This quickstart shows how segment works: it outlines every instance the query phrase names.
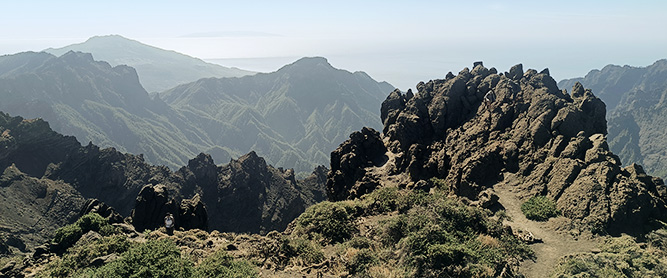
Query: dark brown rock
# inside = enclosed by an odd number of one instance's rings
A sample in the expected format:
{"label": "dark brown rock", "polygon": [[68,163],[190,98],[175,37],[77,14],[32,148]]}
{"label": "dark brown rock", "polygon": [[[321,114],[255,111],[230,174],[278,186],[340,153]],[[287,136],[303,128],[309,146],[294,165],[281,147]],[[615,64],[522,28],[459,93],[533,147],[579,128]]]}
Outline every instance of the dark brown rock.
{"label": "dark brown rock", "polygon": [[331,153],[331,168],[327,182],[327,195],[330,200],[342,200],[357,197],[369,192],[376,188],[376,184],[365,182],[362,179],[365,174],[365,167],[382,164],[386,159],[384,156],[386,149],[380,137],[379,132],[369,128],[364,128],[360,131],[350,134],[350,139],[346,140],[340,147]]}
{"label": "dark brown rock", "polygon": [[[147,229],[155,229],[164,226],[164,217],[169,213],[177,217],[179,208],[174,199],[170,197],[164,185],[159,184],[157,185],[147,185],[143,187],[136,199],[136,204],[134,209],[132,212],[132,223],[138,231],[142,232]],[[176,219],[176,226],[178,227],[179,223],[178,219]]]}
{"label": "dark brown rock", "polygon": [[208,230],[208,216],[206,208],[202,201],[200,196],[197,194],[191,199],[187,199],[182,201],[180,205],[178,217],[179,223],[178,227],[181,227],[185,229],[195,229]]}

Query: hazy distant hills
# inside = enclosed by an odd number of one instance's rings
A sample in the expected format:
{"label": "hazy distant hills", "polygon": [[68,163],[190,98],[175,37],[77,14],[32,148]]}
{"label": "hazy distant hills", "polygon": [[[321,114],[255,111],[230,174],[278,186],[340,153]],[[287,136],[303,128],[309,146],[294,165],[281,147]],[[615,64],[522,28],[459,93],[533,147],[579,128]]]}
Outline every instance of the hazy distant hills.
{"label": "hazy distant hills", "polygon": [[210,78],[179,86],[153,98],[142,88],[134,69],[128,66],[111,67],[108,63],[94,60],[91,54],[68,52],[59,57],[44,52],[40,53],[23,53],[0,57],[0,111],[29,118],[43,117],[58,132],[74,136],[83,143],[92,142],[103,147],[114,147],[122,151],[144,155],[148,162],[166,165],[174,169],[183,165],[192,157],[201,152],[210,153],[218,164],[254,150],[272,165],[294,169],[298,172],[309,172],[318,165],[328,165],[329,153],[353,131],[365,126],[380,127],[379,107],[385,95],[394,89],[390,84],[376,82],[363,72],[352,73],[334,68],[323,58],[304,58],[275,72],[239,78]]}
{"label": "hazy distant hills", "polygon": [[126,66],[111,67],[107,62],[94,61],[90,54],[69,52],[59,57],[43,53],[23,53],[0,57],[0,111],[29,118],[41,117],[50,123],[53,129],[63,134],[74,135],[79,141],[86,143],[90,141],[105,147],[115,147],[120,150],[138,154],[143,153],[149,161],[174,167],[179,167],[203,149],[210,147],[207,141],[199,135],[203,133],[195,127],[186,118],[160,100],[153,100],[142,87],[133,68]]}
{"label": "hazy distant hills", "polygon": [[253,150],[266,157],[276,165],[294,167],[300,171],[307,171],[313,168],[314,164],[328,164],[329,154],[335,147],[346,139],[351,132],[366,126],[377,128],[381,127],[379,112],[380,104],[387,94],[394,89],[391,85],[385,82],[378,83],[363,72],[352,73],[333,68],[325,58],[303,58],[272,73],[236,78],[204,79],[188,84],[182,85],[160,94],[160,98],[186,115],[199,115],[202,120],[233,126],[233,139],[229,130],[220,129],[217,125],[203,124],[214,144],[222,146],[234,146],[242,152]]}
{"label": "hazy distant hills", "polygon": [[205,62],[200,59],[188,56],[174,51],[170,51],[151,46],[117,35],[91,37],[85,42],[55,49],[49,48],[44,51],[59,56],[70,51],[89,53],[93,54],[95,60],[108,61],[112,66],[127,65],[135,68],[138,74],[142,85],[148,92],[154,92],[166,90],[181,84],[195,81],[201,78],[214,77],[239,77],[255,73],[235,68],[229,68]]}
{"label": "hazy distant hills", "polygon": [[664,130],[667,125],[667,106],[665,102],[667,97],[667,60],[662,59],[647,67],[638,67],[609,65],[600,70],[592,70],[585,77],[559,81],[559,88],[569,88],[577,81],[588,87],[607,104],[607,117],[609,129],[608,137],[611,149],[614,153],[618,154],[624,164],[637,163],[643,165],[648,173],[667,178],[667,135]]}

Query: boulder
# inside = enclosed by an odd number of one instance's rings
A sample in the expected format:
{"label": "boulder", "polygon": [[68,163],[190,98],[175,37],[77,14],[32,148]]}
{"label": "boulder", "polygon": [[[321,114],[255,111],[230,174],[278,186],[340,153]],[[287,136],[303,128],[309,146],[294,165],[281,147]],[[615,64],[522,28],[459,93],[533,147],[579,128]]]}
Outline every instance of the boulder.
{"label": "boulder", "polygon": [[166,189],[161,183],[157,185],[147,185],[142,188],[137,197],[135,207],[132,211],[132,223],[135,227],[137,231],[142,232],[147,229],[151,229],[152,230],[164,226],[164,217],[169,213],[175,216],[178,215],[178,211],[179,207],[173,199],[169,197],[169,194]]}
{"label": "boulder", "polygon": [[179,209],[178,218],[178,227],[186,229],[195,229],[208,230],[208,216],[206,208],[199,194],[197,194],[192,198],[181,201]]}

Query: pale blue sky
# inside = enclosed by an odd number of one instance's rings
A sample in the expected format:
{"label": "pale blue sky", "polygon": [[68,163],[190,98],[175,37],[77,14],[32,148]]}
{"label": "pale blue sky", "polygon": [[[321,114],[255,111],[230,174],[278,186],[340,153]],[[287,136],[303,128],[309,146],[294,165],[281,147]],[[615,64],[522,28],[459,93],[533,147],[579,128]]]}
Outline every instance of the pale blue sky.
{"label": "pale blue sky", "polygon": [[412,86],[419,81],[442,77],[450,70],[456,72],[478,60],[504,71],[514,64],[523,63],[525,68],[549,68],[556,80],[582,75],[591,70],[611,63],[645,66],[661,58],[667,58],[667,1],[265,1],[47,1],[3,1],[0,5],[0,54],[10,54],[30,50],[34,51],[81,42],[94,35],[117,34],[163,48],[202,58],[239,66],[254,64],[228,58],[279,57],[267,60],[264,66],[255,66],[255,70],[276,70],[282,63],[304,56],[326,56],[334,66],[354,71],[362,69],[378,80],[386,80],[402,89]]}

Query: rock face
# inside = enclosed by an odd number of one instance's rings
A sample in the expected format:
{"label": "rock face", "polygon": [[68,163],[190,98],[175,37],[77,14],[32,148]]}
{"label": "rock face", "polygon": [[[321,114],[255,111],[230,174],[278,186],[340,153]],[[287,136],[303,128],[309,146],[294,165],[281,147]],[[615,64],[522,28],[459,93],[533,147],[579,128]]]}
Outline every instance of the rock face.
{"label": "rock face", "polygon": [[[660,179],[648,176],[635,164],[622,169],[620,161],[609,149],[606,137],[605,104],[577,82],[570,93],[560,91],[546,69],[540,72],[530,69],[524,72],[521,65],[514,66],[508,73],[498,74],[480,64],[471,71],[466,68],[457,75],[448,74],[446,79],[418,83],[418,93],[395,91],[388,96],[382,106],[383,136],[355,136],[342,144],[332,155],[332,170],[328,175],[327,188],[331,200],[338,200],[356,197],[376,187],[392,183],[408,187],[428,187],[434,177],[445,182],[451,193],[474,200],[487,189],[506,178],[516,179],[522,196],[546,195],[555,200],[564,215],[579,222],[613,232],[644,223],[650,218],[665,218],[665,186]],[[483,103],[483,95],[492,90],[498,98],[493,103]],[[377,142],[381,139],[387,151],[383,153]],[[358,134],[375,134],[371,130]]]}

